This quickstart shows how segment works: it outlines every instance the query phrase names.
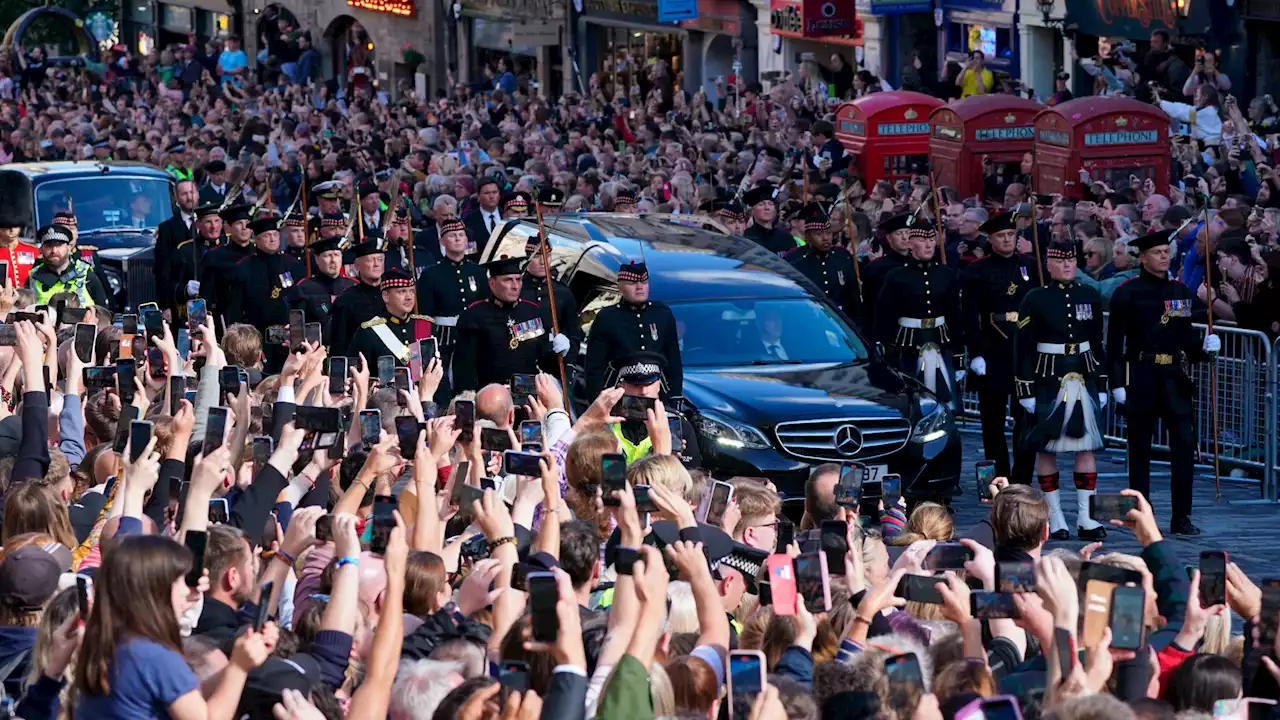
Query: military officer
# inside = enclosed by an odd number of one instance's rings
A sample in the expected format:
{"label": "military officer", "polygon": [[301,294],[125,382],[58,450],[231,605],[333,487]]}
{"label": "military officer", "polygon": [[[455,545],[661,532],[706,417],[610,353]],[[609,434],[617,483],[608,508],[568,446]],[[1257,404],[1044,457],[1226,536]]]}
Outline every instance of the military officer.
{"label": "military officer", "polygon": [[861,290],[851,254],[843,248],[833,246],[833,237],[828,216],[818,204],[811,204],[806,208],[805,237],[806,244],[786,252],[782,256],[818,287],[832,303],[841,308],[852,321],[861,318]]}
{"label": "military officer", "polygon": [[753,240],[772,252],[780,254],[796,246],[795,240],[787,229],[776,224],[778,215],[776,203],[776,198],[779,192],[773,185],[765,183],[745,193],[743,197],[744,203],[751,207],[751,225],[743,232],[744,237]]}
{"label": "military officer", "polygon": [[371,231],[365,241],[352,246],[353,261],[356,278],[355,284],[344,291],[333,301],[330,325],[330,355],[349,355],[348,346],[355,333],[364,322],[382,313],[384,309],[380,287],[381,280],[384,270],[384,251],[379,231]]}
{"label": "military officer", "polygon": [[7,275],[4,279],[4,285],[13,288],[25,286],[30,272],[36,262],[38,251],[36,246],[21,240],[24,234],[33,230],[34,216],[32,205],[33,192],[30,180],[21,172],[9,170],[0,170],[0,198],[6,199],[0,205],[0,262],[6,263]]}
{"label": "military officer", "polygon": [[537,203],[543,215],[558,212],[563,205],[565,197],[563,192],[553,186],[548,186],[538,191],[537,198]]}
{"label": "military officer", "polygon": [[531,200],[529,194],[523,191],[517,191],[508,194],[504,199],[502,214],[503,219],[511,219],[524,217],[528,214]]}
{"label": "military officer", "polygon": [[[540,310],[536,304],[520,299],[523,258],[500,258],[487,264],[491,297],[472,303],[460,316],[457,327],[457,341],[453,359],[453,391],[477,390],[491,383],[507,384],[514,373],[531,374],[539,372],[539,363],[554,357],[552,335],[543,323]],[[563,343],[567,352],[567,340]]]}
{"label": "military officer", "polygon": [[312,188],[311,193],[316,200],[319,212],[308,220],[308,234],[312,237],[319,237],[324,220],[336,215],[342,221],[341,227],[345,228],[346,217],[342,210],[341,205],[343,185],[342,181],[335,180],[320,183]]}
{"label": "military officer", "polygon": [[312,276],[297,284],[296,299],[299,307],[305,311],[306,322],[320,322],[322,326],[322,335],[328,343],[332,333],[331,318],[334,302],[339,295],[356,284],[353,280],[341,275],[342,265],[342,252],[340,247],[341,238],[326,238],[312,243],[310,250],[312,257]]}
{"label": "military officer", "polygon": [[[222,235],[222,219],[217,204],[207,204],[195,208],[195,237],[180,241],[169,256],[170,266],[168,277],[172,283],[171,288],[175,318],[185,317],[187,301],[201,296],[201,284],[197,273],[204,267],[206,255],[217,247]],[[161,293],[165,289],[157,288]]]}
{"label": "military officer", "polygon": [[288,312],[296,292],[296,286],[305,276],[305,267],[290,255],[280,252],[281,241],[279,229],[281,221],[277,215],[255,219],[249,224],[254,236],[254,251],[238,263],[227,276],[232,286],[225,318],[228,324],[242,322],[252,325],[262,333],[267,371],[277,371],[282,365],[289,351],[284,345],[288,336]]}
{"label": "military officer", "polygon": [[587,398],[594,399],[603,388],[613,384],[620,358],[638,350],[652,350],[666,357],[666,393],[669,398],[682,397],[683,369],[676,321],[670,307],[663,303],[649,300],[649,272],[645,264],[632,262],[621,266],[617,275],[617,284],[621,299],[617,305],[604,308],[598,314],[589,331],[585,369],[587,380]]}
{"label": "military officer", "polygon": [[1190,376],[1191,364],[1210,361],[1220,348],[1220,339],[1212,333],[1201,338],[1192,324],[1192,312],[1202,307],[1193,290],[1179,281],[1167,279],[1170,259],[1170,236],[1167,230],[1142,236],[1129,243],[1139,251],[1140,273],[1120,286],[1111,298],[1107,350],[1111,363],[1110,378],[1114,402],[1126,408],[1129,441],[1128,450],[1130,487],[1149,496],[1151,441],[1156,421],[1162,419],[1169,436],[1172,496],[1171,533],[1197,536],[1200,531],[1191,522],[1194,453],[1197,443],[1193,402],[1198,392]]}
{"label": "military officer", "polygon": [[[435,264],[434,254],[428,248],[418,245],[414,238],[408,210],[402,206],[397,208],[395,217],[386,229],[387,244],[386,261],[387,267],[397,267],[402,269],[416,280],[425,269]],[[411,262],[409,243],[414,242]],[[412,273],[410,269],[411,263],[413,267]]]}
{"label": "military officer", "polygon": [[[1056,453],[1074,453],[1074,481],[1076,489],[1078,539],[1098,542],[1106,537],[1106,530],[1089,516],[1089,499],[1096,491],[1097,475],[1094,451],[1102,447],[1101,412],[1106,403],[1106,366],[1103,350],[1103,309],[1098,291],[1075,282],[1076,258],[1074,246],[1068,242],[1052,243],[1047,251],[1047,266],[1051,279],[1047,286],[1029,290],[1019,308],[1015,343],[1017,398],[1022,410],[1033,419],[1026,443],[1036,455],[1036,473],[1050,510],[1049,523],[1052,539],[1067,540],[1071,536],[1061,506]],[[990,233],[993,249],[998,243],[1006,244],[1011,228],[1001,227]]]}
{"label": "military officer", "polygon": [[434,318],[443,364],[448,367],[448,358],[454,343],[453,331],[464,308],[478,300],[488,297],[489,289],[485,271],[466,254],[469,240],[465,224],[460,220],[445,220],[439,224],[444,256],[440,262],[424,270],[417,283],[419,312]]}
{"label": "military officer", "polygon": [[381,193],[376,182],[369,179],[358,184],[358,195],[360,226],[356,229],[362,239],[370,231],[381,229],[382,206]]}
{"label": "military officer", "polygon": [[627,185],[618,189],[614,195],[613,208],[613,212],[624,214],[634,214],[636,211],[636,195],[634,190]]}
{"label": "military officer", "polygon": [[747,229],[747,219],[746,212],[742,205],[735,200],[725,204],[717,211],[717,215],[722,222],[727,226],[731,233],[737,236],[743,236]]}
{"label": "military officer", "polygon": [[[1035,451],[1023,446],[1028,417],[1019,404],[1009,402],[1014,393],[1013,341],[1023,298],[1038,284],[1034,258],[1016,253],[1017,240],[1014,213],[1004,212],[994,216],[980,228],[990,236],[990,254],[968,265],[960,272],[962,321],[965,341],[970,357],[971,382],[977,385],[985,457],[995,462],[997,475],[1010,478],[1014,483],[1029,484]],[[1014,456],[1011,470],[1005,432],[1006,412],[1014,418]]]}
{"label": "military officer", "polygon": [[874,305],[875,339],[883,344],[891,361],[897,362],[902,371],[919,377],[940,401],[956,408],[960,398],[956,386],[965,371],[955,369],[963,355],[963,332],[959,325],[959,286],[955,271],[935,261],[937,234],[930,221],[918,220],[906,230],[911,257],[887,274]]}
{"label": "military officer", "polygon": [[307,222],[305,217],[302,213],[295,211],[284,217],[281,226],[281,231],[285,238],[283,252],[306,266],[307,240]]}
{"label": "military officer", "polygon": [[210,250],[200,265],[202,296],[206,298],[208,313],[216,317],[225,315],[229,306],[231,289],[230,274],[235,265],[254,252],[254,234],[250,226],[250,206],[240,203],[224,210],[221,214],[228,243]]}
{"label": "military officer", "polygon": [[431,337],[432,323],[429,317],[412,313],[415,300],[415,284],[413,279],[404,269],[392,267],[383,274],[380,289],[385,309],[380,315],[364,322],[356,332],[350,344],[348,354],[354,357],[362,356],[369,364],[376,364],[378,358],[387,355],[395,357],[398,365],[408,365],[410,352],[408,347],[416,341]]}
{"label": "military officer", "polygon": [[[526,249],[528,258],[521,290],[521,298],[536,304],[541,311],[544,327],[550,329],[554,327],[550,310],[549,284],[555,298],[556,318],[561,334],[553,337],[553,344],[557,345],[557,353],[562,346],[567,358],[577,358],[584,334],[581,328],[577,305],[572,293],[567,285],[549,277],[539,246],[537,235],[527,238]],[[543,366],[543,371],[558,377],[558,362]],[[560,337],[566,338],[562,343]]]}
{"label": "military officer", "polygon": [[54,295],[64,292],[77,296],[81,307],[96,305],[107,306],[106,293],[93,268],[72,254],[73,243],[71,230],[64,226],[50,224],[37,231],[37,238],[41,245],[42,262],[33,269],[28,278],[28,287],[34,291],[36,304],[48,305]]}
{"label": "military officer", "polygon": [[874,334],[874,300],[878,298],[882,284],[891,271],[906,263],[910,256],[907,231],[909,224],[917,220],[912,214],[904,213],[886,219],[881,223],[879,229],[885,235],[882,243],[883,253],[880,257],[868,263],[862,274],[863,286],[868,303],[864,305],[866,330]]}

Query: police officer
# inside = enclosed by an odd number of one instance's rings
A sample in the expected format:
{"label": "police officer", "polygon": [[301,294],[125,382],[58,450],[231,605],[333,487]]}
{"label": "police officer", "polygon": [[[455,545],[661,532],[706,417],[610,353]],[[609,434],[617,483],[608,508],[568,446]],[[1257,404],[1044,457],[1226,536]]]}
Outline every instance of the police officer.
{"label": "police officer", "polygon": [[529,194],[523,191],[508,193],[503,199],[502,216],[504,220],[520,218],[524,217],[528,214],[531,200]]}
{"label": "police officer", "polygon": [[623,214],[635,214],[636,210],[636,195],[634,190],[628,186],[620,187],[615,193],[613,204],[613,212]]}
{"label": "police officer", "polygon": [[0,262],[7,264],[7,275],[4,279],[4,285],[13,288],[25,286],[30,272],[35,264],[38,251],[34,245],[20,240],[33,223],[34,214],[32,208],[33,191],[30,180],[21,172],[9,170],[0,170],[0,198],[4,198],[4,202],[0,202]]}
{"label": "police officer", "polygon": [[[568,286],[549,276],[535,234],[527,238],[526,251],[528,258],[520,294],[521,298],[538,305],[545,327],[551,329],[558,323],[561,333],[553,338],[553,345],[568,358],[577,358],[584,334],[581,328],[576,302]],[[558,362],[543,366],[543,371],[558,377]],[[556,323],[552,322],[550,307],[550,294],[554,294],[556,307]],[[547,292],[550,283],[551,293]]]}
{"label": "police officer", "polygon": [[[201,296],[201,284],[198,277],[198,268],[203,268],[207,254],[217,246],[222,235],[222,219],[217,204],[207,204],[196,208],[195,233],[192,238],[179,242],[170,256],[170,268],[168,276],[173,284],[171,288],[175,318],[185,317],[187,301]],[[163,288],[158,288],[158,292],[164,292]]]}
{"label": "police officer", "polygon": [[384,270],[384,254],[380,232],[370,231],[366,241],[353,246],[351,250],[356,277],[356,283],[341,293],[332,304],[330,346],[331,355],[351,355],[346,351],[355,333],[364,322],[382,313],[384,309],[380,287],[381,280]]}
{"label": "police officer", "polygon": [[879,297],[882,284],[888,275],[897,268],[907,263],[910,253],[907,230],[909,223],[916,220],[910,213],[903,213],[889,218],[881,223],[879,229],[884,234],[883,255],[867,264],[862,275],[863,286],[868,303],[864,305],[865,313],[865,329],[874,335],[875,309],[874,301]]}
{"label": "police officer", "polygon": [[796,242],[787,229],[775,224],[778,216],[776,201],[778,190],[771,184],[765,183],[745,193],[743,197],[744,203],[752,208],[752,222],[743,234],[747,238],[753,240],[772,252],[780,254],[795,247]]}
{"label": "police officer", "polygon": [[284,344],[288,337],[289,308],[296,292],[296,285],[305,277],[305,269],[301,263],[289,255],[280,252],[281,239],[279,230],[281,221],[277,215],[255,219],[249,224],[254,236],[254,251],[238,263],[227,276],[232,285],[225,317],[227,324],[243,322],[252,325],[262,333],[267,371],[276,371],[282,366],[288,351]]}
{"label": "police officer", "polygon": [[[617,384],[623,387],[626,395],[659,399],[665,375],[666,359],[663,355],[650,351],[637,351],[618,358]],[[647,421],[631,417],[608,427],[618,439],[628,465],[652,453],[652,441]],[[687,467],[700,467],[701,456],[693,426],[680,415],[673,414],[668,410],[662,420],[670,428],[673,420],[679,419],[679,434],[672,434],[672,449]]]}
{"label": "police officer", "polygon": [[[966,266],[960,273],[963,331],[970,358],[971,381],[977,386],[985,458],[994,461],[997,475],[1010,478],[1014,483],[1029,484],[1035,452],[1023,444],[1028,418],[1021,405],[1009,402],[1014,393],[1013,339],[1020,317],[1018,310],[1027,294],[1038,284],[1034,258],[1016,253],[1017,240],[1014,213],[1004,212],[993,217],[980,228],[990,236],[990,254]],[[1007,412],[1013,416],[1014,457],[1011,471],[1005,426]]]}
{"label": "police officer", "polygon": [[[453,358],[453,391],[477,390],[491,383],[507,384],[514,374],[536,374],[540,363],[552,358],[554,352],[551,332],[543,323],[540,310],[536,304],[520,299],[523,258],[500,258],[487,264],[491,297],[474,303],[464,310],[458,321],[456,346]],[[567,352],[567,339],[563,344]]]}
{"label": "police officer", "polygon": [[814,202],[806,208],[805,231],[805,245],[788,251],[782,256],[818,287],[832,303],[841,308],[852,321],[861,318],[861,290],[854,266],[854,258],[845,248],[833,247],[833,237],[828,216],[824,210]]}
{"label": "police officer", "polygon": [[243,204],[238,204],[224,210],[221,214],[228,243],[211,250],[201,263],[201,282],[202,294],[206,299],[209,315],[224,316],[229,306],[232,286],[230,275],[235,266],[254,251],[254,234],[250,226],[250,206]]}
{"label": "police officer", "polygon": [[283,252],[294,259],[304,264],[304,268],[307,261],[306,257],[307,249],[307,222],[305,216],[300,212],[294,211],[284,217],[281,224],[281,232],[284,236]]}
{"label": "police officer", "polygon": [[106,293],[93,268],[72,254],[72,233],[66,227],[52,224],[42,227],[36,235],[40,244],[42,260],[30,273],[27,286],[34,291],[36,304],[48,305],[54,295],[65,292],[75,295],[79,300],[81,308],[95,305],[106,306]]}
{"label": "police officer", "polygon": [[467,306],[490,295],[486,272],[467,255],[469,239],[466,226],[460,219],[442,221],[439,226],[444,255],[440,262],[425,269],[417,282],[418,311],[434,319],[443,366],[448,367],[455,340],[454,333],[459,316]]}
{"label": "police officer", "polygon": [[[416,280],[425,269],[435,264],[434,254],[428,248],[419,246],[414,238],[408,210],[401,205],[397,210],[394,218],[386,229],[387,246],[386,255],[386,264],[388,268],[400,268]],[[414,242],[412,257],[412,264],[409,246],[409,242]]]}
{"label": "police officer", "polygon": [[81,262],[88,266],[88,270],[96,274],[109,303],[110,299],[110,287],[106,278],[101,271],[101,264],[99,260],[99,247],[92,245],[85,245],[78,242],[78,221],[74,213],[69,210],[56,210],[51,224],[65,227],[70,231],[72,239],[70,251],[75,262]]}
{"label": "police officer", "polygon": [[190,181],[194,180],[194,175],[192,170],[187,165],[186,151],[185,144],[181,142],[177,142],[167,147],[166,152],[169,157],[170,163],[165,167],[165,171],[174,177],[175,181]]}
{"label": "police officer", "polygon": [[382,277],[381,292],[385,309],[380,315],[361,324],[350,343],[349,354],[354,357],[363,356],[367,363],[376,364],[378,358],[389,355],[395,357],[398,365],[408,365],[410,352],[408,347],[416,341],[431,337],[432,323],[429,317],[413,313],[415,298],[414,279],[403,269],[394,267],[387,270]]}
{"label": "police officer", "polygon": [[960,397],[955,386],[963,377],[964,371],[954,369],[963,356],[963,332],[959,325],[959,284],[954,270],[935,261],[937,234],[930,221],[917,220],[906,229],[911,258],[887,273],[874,306],[876,340],[883,344],[891,361],[897,362],[902,371],[918,376],[939,401],[956,408]]}
{"label": "police officer", "polygon": [[[1101,412],[1106,403],[1106,365],[1103,350],[1103,309],[1098,291],[1075,282],[1076,256],[1073,244],[1059,241],[1047,249],[1047,267],[1051,280],[1047,286],[1029,290],[1019,308],[1015,343],[1017,396],[1020,408],[1032,418],[1027,444],[1036,455],[1036,473],[1050,510],[1049,523],[1052,539],[1069,540],[1070,533],[1061,507],[1056,453],[1075,453],[1073,465],[1077,505],[1077,531],[1080,541],[1100,541],[1106,537],[1106,530],[1089,516],[1089,499],[1096,491],[1097,474],[1094,451],[1103,447]],[[1007,240],[1008,229],[1001,228],[991,233],[993,247]]]}
{"label": "police officer", "polygon": [[334,237],[315,241],[310,247],[312,258],[312,275],[298,284],[295,297],[299,308],[304,310],[306,322],[320,322],[322,326],[322,336],[329,344],[332,330],[331,319],[334,302],[341,293],[356,285],[355,281],[341,275],[342,263],[341,238]]}
{"label": "police officer", "polygon": [[1169,435],[1172,497],[1171,533],[1197,536],[1200,531],[1191,523],[1193,460],[1197,442],[1193,402],[1197,392],[1190,375],[1190,364],[1209,361],[1220,350],[1220,338],[1207,333],[1202,340],[1192,324],[1192,312],[1202,307],[1192,290],[1179,281],[1167,279],[1170,259],[1170,233],[1164,231],[1141,236],[1129,244],[1138,250],[1141,269],[1138,276],[1122,284],[1111,298],[1107,353],[1112,363],[1110,377],[1114,401],[1126,409],[1129,441],[1128,447],[1130,487],[1149,497],[1151,441],[1156,421],[1162,419]]}
{"label": "police officer", "polygon": [[649,300],[649,273],[645,263],[622,264],[617,275],[617,284],[621,299],[619,304],[601,309],[589,330],[585,371],[587,378],[586,401],[593,402],[603,388],[613,383],[622,357],[639,350],[656,351],[666,359],[667,397],[674,398],[682,396],[683,369],[676,322],[670,307],[663,303]]}

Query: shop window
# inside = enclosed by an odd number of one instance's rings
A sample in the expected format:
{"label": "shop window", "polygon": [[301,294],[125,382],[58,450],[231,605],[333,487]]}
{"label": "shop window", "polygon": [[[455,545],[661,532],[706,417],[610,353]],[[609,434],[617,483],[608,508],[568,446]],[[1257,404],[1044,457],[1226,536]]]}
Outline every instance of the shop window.
{"label": "shop window", "polygon": [[177,32],[192,33],[194,29],[193,11],[189,8],[171,5],[161,5],[161,24],[165,29]]}
{"label": "shop window", "polygon": [[950,22],[947,37],[947,53],[952,54],[965,54],[974,50],[982,50],[989,60],[998,60],[1011,61],[1013,57],[1013,33],[1011,28],[974,25]]}
{"label": "shop window", "polygon": [[149,0],[134,0],[128,4],[128,18],[138,23],[150,23],[154,21],[154,15],[152,6]]}

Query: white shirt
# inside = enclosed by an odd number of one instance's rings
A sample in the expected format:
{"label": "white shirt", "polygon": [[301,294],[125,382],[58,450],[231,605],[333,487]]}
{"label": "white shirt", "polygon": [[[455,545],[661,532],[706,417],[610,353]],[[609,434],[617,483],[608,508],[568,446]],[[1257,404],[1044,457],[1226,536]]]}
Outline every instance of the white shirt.
{"label": "white shirt", "polygon": [[778,342],[770,343],[765,341],[765,348],[766,354],[772,354],[782,360],[786,360],[789,359],[781,344]]}
{"label": "white shirt", "polygon": [[481,208],[481,213],[484,220],[486,230],[491,232],[497,225],[500,221],[500,217],[499,213],[496,209],[492,211],[486,211]]}

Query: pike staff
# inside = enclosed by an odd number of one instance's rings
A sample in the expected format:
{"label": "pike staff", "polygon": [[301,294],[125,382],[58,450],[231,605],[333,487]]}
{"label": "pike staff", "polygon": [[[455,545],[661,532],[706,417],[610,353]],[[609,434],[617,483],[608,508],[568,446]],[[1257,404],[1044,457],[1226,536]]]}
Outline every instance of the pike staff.
{"label": "pike staff", "polygon": [[[1211,355],[1209,363],[1209,379],[1210,385],[1209,400],[1213,441],[1215,493],[1215,502],[1221,501],[1219,425],[1217,407],[1217,375],[1216,371],[1217,359]],[[1216,291],[1212,280],[1214,247],[1212,247],[1210,231],[1208,223],[1208,207],[1207,202],[1201,213],[1201,228],[1205,235],[1205,247],[1207,256],[1205,281],[1207,292],[1207,331],[1210,335],[1214,334],[1214,302],[1216,298]]]}
{"label": "pike staff", "polygon": [[[544,229],[542,208],[542,204],[535,199],[534,206],[536,215],[539,243],[539,251],[546,273],[546,283],[553,334],[559,336],[560,330],[554,293],[554,284],[551,271],[548,242]],[[562,387],[567,394],[568,388],[564,356],[556,352],[560,379]]]}

